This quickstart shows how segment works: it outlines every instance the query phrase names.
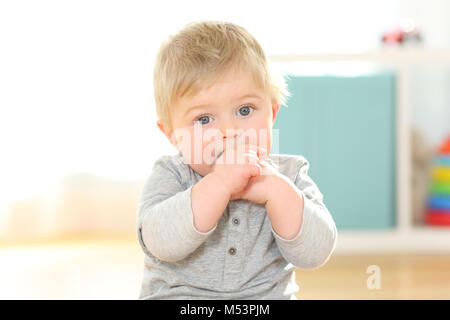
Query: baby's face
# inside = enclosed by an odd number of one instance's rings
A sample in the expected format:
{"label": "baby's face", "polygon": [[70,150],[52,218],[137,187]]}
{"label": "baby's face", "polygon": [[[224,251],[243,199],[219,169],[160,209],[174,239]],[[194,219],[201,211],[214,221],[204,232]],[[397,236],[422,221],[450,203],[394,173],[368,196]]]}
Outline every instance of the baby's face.
{"label": "baby's face", "polygon": [[259,146],[267,150],[268,155],[270,151],[272,138],[272,126],[279,108],[278,103],[272,101],[269,95],[255,84],[251,76],[243,72],[237,71],[229,71],[211,87],[201,90],[195,96],[185,96],[179,99],[172,110],[172,122],[173,132],[171,133],[172,143],[174,142],[188,164],[197,172],[203,176],[213,171],[215,160],[219,157],[223,150],[231,146],[236,142],[246,138],[248,143]]}

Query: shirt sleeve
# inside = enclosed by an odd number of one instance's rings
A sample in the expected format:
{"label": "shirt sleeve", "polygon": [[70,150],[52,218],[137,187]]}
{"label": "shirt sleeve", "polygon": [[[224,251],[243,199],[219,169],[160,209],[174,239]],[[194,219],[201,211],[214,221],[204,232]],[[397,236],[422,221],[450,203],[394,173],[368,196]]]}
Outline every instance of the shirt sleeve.
{"label": "shirt sleeve", "polygon": [[317,186],[307,174],[309,168],[309,164],[306,159],[298,164],[298,173],[294,181],[295,186],[300,190],[303,196],[304,203],[302,223],[298,234],[292,239],[287,240],[278,235],[271,226],[272,232],[275,238],[280,251],[285,259],[297,267],[303,269],[312,269],[320,267],[326,263],[334,250],[337,240],[337,229],[334,221],[329,211],[323,202],[323,196]]}
{"label": "shirt sleeve", "polygon": [[168,262],[174,262],[185,258],[203,243],[210,234],[216,229],[217,225],[205,233],[199,231],[195,228],[193,218],[193,213],[191,205],[191,194],[192,186],[184,189],[181,181],[181,177],[175,166],[171,164],[168,156],[164,156],[156,161],[154,165],[150,176],[144,185],[140,201],[138,206],[137,233],[140,244],[145,254],[152,255],[161,260]]}

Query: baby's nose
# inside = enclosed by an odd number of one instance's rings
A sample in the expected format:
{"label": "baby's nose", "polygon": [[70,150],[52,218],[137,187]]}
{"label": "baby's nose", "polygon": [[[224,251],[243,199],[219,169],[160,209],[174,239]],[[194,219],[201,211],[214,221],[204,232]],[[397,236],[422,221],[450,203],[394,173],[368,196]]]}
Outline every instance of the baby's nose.
{"label": "baby's nose", "polygon": [[240,134],[240,130],[236,128],[233,122],[232,121],[228,121],[221,124],[219,129],[222,135],[223,139],[223,140],[228,139],[235,138],[239,136]]}
{"label": "baby's nose", "polygon": [[239,130],[231,129],[226,129],[226,131],[222,133],[223,140],[227,140],[234,139],[238,138],[240,135]]}

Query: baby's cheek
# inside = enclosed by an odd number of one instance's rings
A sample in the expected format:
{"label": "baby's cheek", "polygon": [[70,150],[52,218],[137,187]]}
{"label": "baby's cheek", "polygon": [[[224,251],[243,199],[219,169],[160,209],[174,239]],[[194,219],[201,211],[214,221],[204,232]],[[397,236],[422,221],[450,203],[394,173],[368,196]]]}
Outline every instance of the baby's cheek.
{"label": "baby's cheek", "polygon": [[202,164],[203,162],[203,149],[204,147],[201,140],[192,139],[191,144],[191,150],[193,162],[195,164]]}
{"label": "baby's cheek", "polygon": [[272,134],[270,129],[262,128],[257,130],[256,129],[256,134],[255,136],[250,139],[252,139],[251,143],[265,149],[269,153],[271,146],[271,138]]}
{"label": "baby's cheek", "polygon": [[272,140],[272,134],[271,130],[265,130],[263,134],[258,137],[259,146],[267,150],[267,153],[270,153],[271,146]]}
{"label": "baby's cheek", "polygon": [[191,164],[202,165],[209,165],[213,163],[215,158],[215,145],[214,141],[209,141],[207,142],[200,139],[192,139],[190,143],[185,147],[186,153],[187,157],[184,158],[189,158]]}
{"label": "baby's cheek", "polygon": [[188,164],[192,164],[201,163],[201,157],[202,149],[201,151],[202,146],[201,145],[197,145],[194,140],[188,139],[184,139],[183,141],[178,143],[178,149],[182,154],[185,160]]}
{"label": "baby's cheek", "polygon": [[216,159],[219,154],[223,151],[223,146],[221,146],[219,142],[215,139],[213,141],[203,142],[203,148],[202,146],[203,154],[203,163],[207,165],[212,165]]}

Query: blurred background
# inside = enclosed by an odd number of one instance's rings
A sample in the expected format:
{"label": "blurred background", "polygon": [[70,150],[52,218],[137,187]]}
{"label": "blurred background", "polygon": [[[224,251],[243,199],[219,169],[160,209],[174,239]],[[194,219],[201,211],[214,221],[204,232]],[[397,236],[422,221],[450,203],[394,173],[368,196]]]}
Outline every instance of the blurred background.
{"label": "blurred background", "polygon": [[136,299],[139,293],[144,259],[135,232],[137,205],[144,182],[158,156],[176,152],[156,126],[152,83],[154,58],[160,43],[191,20],[226,20],[242,25],[260,41],[275,68],[286,78],[292,96],[280,113],[274,127],[279,130],[279,153],[303,154],[311,163],[310,174],[319,187],[339,229],[339,240],[335,253],[326,266],[312,271],[297,270],[300,299],[450,299],[450,41],[450,2],[444,0],[310,1],[167,1],[161,2],[131,1],[1,1],[0,7],[0,299]]}

